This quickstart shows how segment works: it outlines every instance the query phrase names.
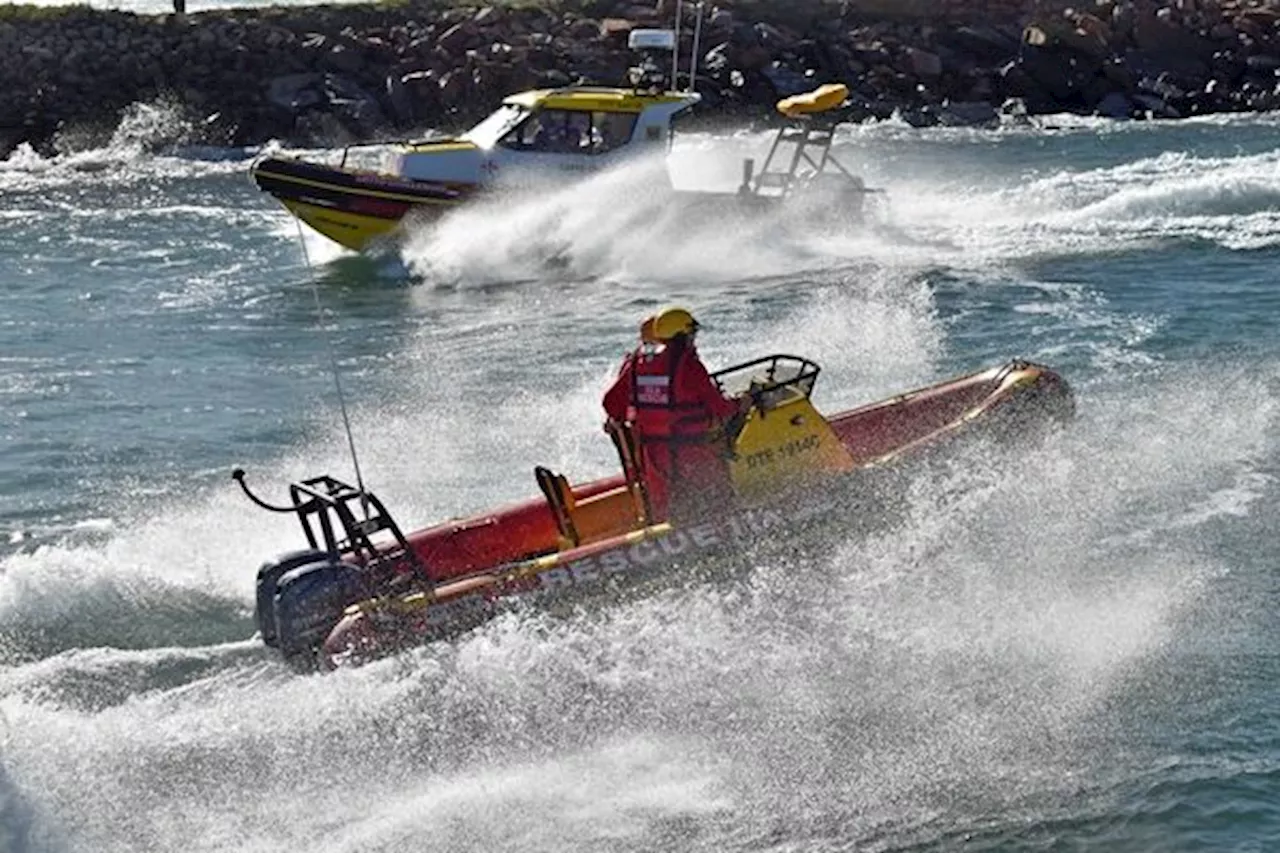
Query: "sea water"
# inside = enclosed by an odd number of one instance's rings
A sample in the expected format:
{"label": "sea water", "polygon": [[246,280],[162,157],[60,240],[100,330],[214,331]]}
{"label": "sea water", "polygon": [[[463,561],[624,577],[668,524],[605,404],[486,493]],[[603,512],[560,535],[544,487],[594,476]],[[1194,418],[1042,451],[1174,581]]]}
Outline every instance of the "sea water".
{"label": "sea water", "polygon": [[[412,233],[400,252],[367,258],[341,251],[298,226],[248,179],[249,152],[172,146],[162,109],[144,108],[109,146],[44,159],[23,148],[0,165],[0,851],[835,850],[1270,850],[1280,845],[1280,678],[1276,531],[1280,348],[1280,147],[1271,115],[1135,124],[1069,121],[995,131],[861,127],[842,133],[837,153],[886,195],[884,216],[869,230],[834,221],[672,224],[652,186],[654,163],[508,204],[463,211]],[[578,614],[512,614],[460,638],[355,670],[308,678],[292,674],[253,638],[253,577],[259,562],[302,542],[294,521],[250,506],[228,475],[238,465],[261,494],[282,501],[288,480],[318,473],[356,477],[341,414],[345,404],[362,477],[407,528],[535,494],[535,463],[584,479],[614,470],[598,401],[644,314],[671,301],[688,305],[706,325],[699,346],[712,366],[782,350],[822,364],[815,400],[828,413],[1021,355],[1060,369],[1077,391],[1077,421],[1034,452],[1005,457],[981,448],[917,472],[891,525],[837,529],[798,559],[756,560],[737,583],[694,583]],[[667,164],[680,184],[733,188],[742,156],[760,155],[767,137],[684,138]]]}

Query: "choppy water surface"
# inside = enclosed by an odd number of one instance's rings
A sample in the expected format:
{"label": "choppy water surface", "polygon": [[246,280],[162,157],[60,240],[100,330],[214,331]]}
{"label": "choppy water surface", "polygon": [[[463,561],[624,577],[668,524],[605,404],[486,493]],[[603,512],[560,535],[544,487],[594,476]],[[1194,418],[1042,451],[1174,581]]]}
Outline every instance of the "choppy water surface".
{"label": "choppy water surface", "polygon": [[[892,197],[892,225],[874,231],[714,224],[676,231],[645,196],[643,168],[512,206],[467,211],[413,237],[399,258],[352,257],[308,237],[247,179],[248,152],[189,151],[155,143],[141,121],[106,147],[46,160],[18,151],[0,173],[0,851],[801,850],[1266,850],[1280,844],[1276,544],[1280,169],[1275,120],[1267,116],[1174,124],[1094,124],[989,132],[857,128],[840,148]],[[544,463],[580,478],[610,470],[598,399],[644,312],[679,299],[707,321],[703,353],[715,364],[777,350],[813,356],[825,367],[816,399],[829,412],[1019,354],[1055,365],[1077,388],[1080,419],[1038,454],[1004,461],[980,450],[921,472],[896,523],[866,535],[838,531],[796,560],[754,560],[741,583],[694,585],[572,617],[508,617],[451,642],[329,677],[293,676],[252,640],[252,578],[259,561],[299,542],[290,522],[252,509],[227,477],[237,464],[269,495],[298,475],[352,476],[329,363],[337,361],[365,477],[407,526],[535,493],[531,466]],[[671,166],[682,184],[734,184],[740,157],[764,138],[686,139]]]}

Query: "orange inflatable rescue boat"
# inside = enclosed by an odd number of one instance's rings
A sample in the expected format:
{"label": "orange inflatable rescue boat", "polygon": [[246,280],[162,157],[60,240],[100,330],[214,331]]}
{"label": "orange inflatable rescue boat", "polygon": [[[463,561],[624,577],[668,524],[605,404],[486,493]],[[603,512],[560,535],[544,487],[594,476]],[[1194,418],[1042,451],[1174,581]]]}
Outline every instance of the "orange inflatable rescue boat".
{"label": "orange inflatable rescue boat", "polygon": [[1075,413],[1068,383],[1048,367],[1017,360],[828,417],[817,412],[810,398],[821,369],[813,361],[791,355],[770,355],[712,374],[726,394],[750,399],[745,417],[734,425],[729,466],[736,501],[715,513],[682,525],[651,516],[641,476],[638,446],[624,429],[612,434],[622,467],[618,476],[574,484],[544,468],[535,468],[538,497],[405,534],[374,494],[325,475],[294,483],[287,503],[275,506],[250,492],[241,469],[233,474],[252,501],[271,511],[297,514],[308,546],[265,563],[257,573],[256,619],[262,641],[301,669],[356,663],[414,645],[456,636],[518,602],[545,603],[595,592],[612,596],[626,583],[689,573],[694,564],[786,534],[789,528],[824,517],[839,525],[857,511],[857,488],[886,469],[969,434],[1022,437],[1065,422]]}

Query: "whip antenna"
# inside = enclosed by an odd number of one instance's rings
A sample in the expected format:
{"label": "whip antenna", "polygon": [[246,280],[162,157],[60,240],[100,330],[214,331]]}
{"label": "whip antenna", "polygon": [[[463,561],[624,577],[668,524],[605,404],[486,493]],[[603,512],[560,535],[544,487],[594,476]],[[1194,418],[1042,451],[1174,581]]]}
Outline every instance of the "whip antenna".
{"label": "whip antenna", "polygon": [[[361,499],[361,508],[367,520],[368,517],[368,502],[343,390],[334,346],[325,324],[323,310],[318,285],[312,274],[311,285],[319,325],[326,344],[333,379],[349,450]],[[309,256],[301,226],[301,222],[294,217],[306,267],[312,272]]]}
{"label": "whip antenna", "polygon": [[670,91],[679,91],[678,77],[679,57],[679,43],[683,0],[676,0],[674,28],[674,45],[672,49],[672,77],[670,83]]}

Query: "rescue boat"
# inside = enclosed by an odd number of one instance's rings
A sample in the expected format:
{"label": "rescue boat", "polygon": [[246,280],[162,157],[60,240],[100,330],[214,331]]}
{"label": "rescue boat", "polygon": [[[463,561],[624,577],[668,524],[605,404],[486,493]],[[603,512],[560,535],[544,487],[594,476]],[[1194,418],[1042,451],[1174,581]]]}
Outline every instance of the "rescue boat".
{"label": "rescue boat", "polygon": [[744,414],[727,430],[728,465],[736,501],[698,518],[679,522],[653,515],[639,471],[644,463],[634,437],[624,428],[612,433],[622,469],[616,476],[576,484],[542,466],[534,469],[539,496],[405,534],[373,493],[324,475],[291,484],[289,502],[275,506],[252,493],[240,468],[232,474],[250,499],[267,510],[297,514],[308,546],[262,564],[256,576],[256,620],[261,639],[299,669],[357,663],[417,644],[452,638],[520,601],[542,606],[592,593],[608,596],[647,578],[687,578],[699,562],[799,530],[817,517],[839,524],[870,511],[868,486],[883,472],[901,472],[901,464],[949,446],[961,436],[988,436],[1000,440],[1041,434],[1074,416],[1074,398],[1066,381],[1046,366],[1016,360],[825,418],[810,399],[821,368],[809,359],[778,353],[711,374],[724,393],[744,400]]}
{"label": "rescue boat", "polygon": [[[361,251],[391,239],[408,220],[428,221],[461,204],[486,195],[524,191],[540,185],[577,180],[647,154],[669,150],[675,120],[702,100],[693,90],[674,91],[653,52],[674,49],[674,33],[666,30],[633,30],[630,47],[646,53],[644,62],[631,70],[629,87],[576,86],[528,91],[508,96],[492,114],[459,137],[429,141],[383,142],[345,147],[336,165],[272,153],[250,166],[254,181],[306,225],[350,250]],[[698,217],[771,210],[801,194],[817,197],[827,217],[860,220],[869,197],[878,193],[837,161],[830,152],[836,121],[828,117],[847,99],[848,89],[842,84],[826,84],[809,93],[781,100],[776,107],[787,123],[776,135],[765,163],[757,173],[753,159],[744,161],[742,181],[733,193],[677,190],[667,177],[663,188],[677,211]],[[384,149],[383,161],[376,169],[348,165],[363,147]]]}

